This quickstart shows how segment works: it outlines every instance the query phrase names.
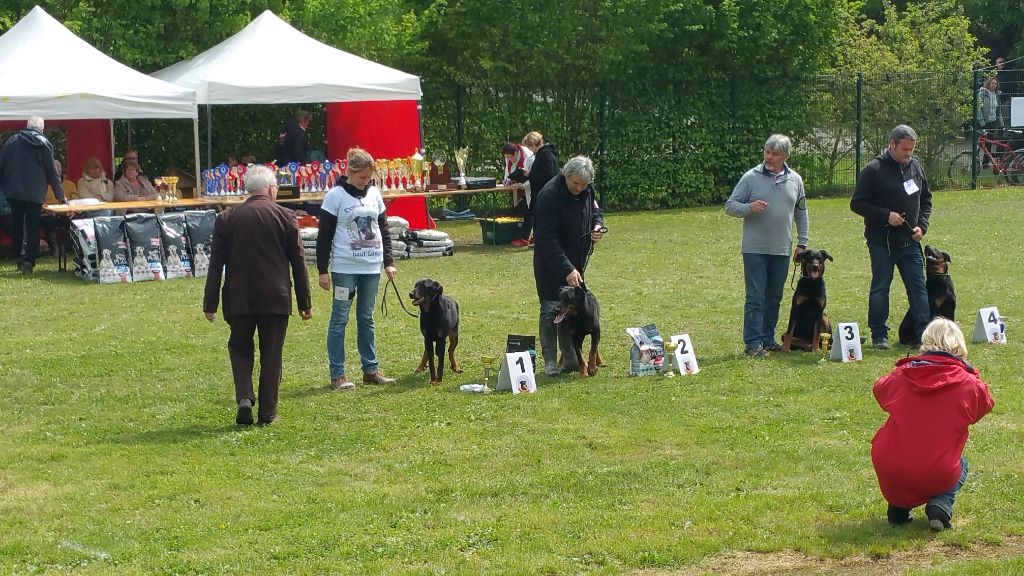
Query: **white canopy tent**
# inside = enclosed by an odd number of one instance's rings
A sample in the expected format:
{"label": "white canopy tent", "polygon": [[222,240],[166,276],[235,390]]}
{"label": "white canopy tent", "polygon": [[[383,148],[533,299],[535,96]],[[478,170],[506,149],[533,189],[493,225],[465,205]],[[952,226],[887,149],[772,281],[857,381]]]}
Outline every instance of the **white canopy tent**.
{"label": "white canopy tent", "polygon": [[0,37],[0,120],[26,119],[36,115],[51,119],[107,119],[192,118],[193,123],[196,169],[199,165],[198,132],[198,112],[194,90],[182,87],[148,76],[112,59],[78,37],[37,5],[26,16]]}
{"label": "white canopy tent", "polygon": [[419,78],[329,46],[307,36],[267,10],[236,34],[190,60],[181,62],[154,73],[154,77],[195,90],[198,104],[267,104],[401,100],[420,100],[421,94]]}

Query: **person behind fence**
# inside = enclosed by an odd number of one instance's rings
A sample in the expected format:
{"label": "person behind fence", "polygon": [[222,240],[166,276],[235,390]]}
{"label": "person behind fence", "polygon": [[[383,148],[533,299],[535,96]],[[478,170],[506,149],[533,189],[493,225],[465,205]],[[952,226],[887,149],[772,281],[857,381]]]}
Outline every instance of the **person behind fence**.
{"label": "person behind fence", "polygon": [[[725,204],[725,210],[728,215],[743,219],[741,246],[745,286],[745,298],[743,324],[743,338],[746,356],[765,358],[772,352],[782,350],[775,336],[781,301],[792,251],[794,261],[807,249],[809,222],[803,179],[785,163],[791,153],[791,141],[786,135],[776,134],[769,137],[764,146],[762,163],[747,171],[740,179]],[[792,228],[795,221],[797,231],[797,245],[793,249]]]}
{"label": "person behind fence", "polygon": [[[223,274],[223,317],[230,327],[228,346],[237,403],[236,424],[249,425],[253,423],[253,405],[258,407],[257,424],[265,425],[277,421],[279,389],[282,377],[282,353],[292,306],[291,292],[293,287],[301,320],[309,320],[313,314],[308,272],[296,218],[293,212],[276,204],[277,187],[276,176],[267,166],[255,166],[246,173],[245,188],[249,195],[243,203],[219,214],[215,222],[208,274],[204,292],[203,309],[206,319],[213,322],[218,306]],[[253,337],[257,331],[259,336],[260,365],[258,399],[253,393],[252,373],[255,360]]]}
{"label": "person behind fence", "polygon": [[[980,128],[992,132],[990,135],[994,138],[999,138],[1000,134],[996,131],[1001,130],[1003,125],[999,100],[1000,94],[998,82],[995,76],[986,79],[978,94],[979,106],[977,117],[977,122]],[[982,154],[982,165],[985,170],[989,167],[990,160],[988,155]]]}
{"label": "person behind fence", "polygon": [[892,372],[874,382],[873,393],[879,405],[890,416],[872,439],[871,457],[881,492],[888,504],[887,518],[894,526],[912,522],[910,510],[923,504],[931,528],[936,531],[950,528],[954,502],[968,475],[968,465],[963,452],[969,433],[968,428],[992,410],[994,401],[985,382],[981,380],[978,371],[966,361],[967,348],[963,334],[955,322],[937,317],[924,330],[919,356],[900,358]]}
{"label": "person behind fence", "polygon": [[536,131],[531,131],[524,136],[522,143],[533,155],[527,174],[529,187],[533,198],[528,206],[528,211],[524,221],[524,225],[518,241],[513,241],[513,245],[519,247],[527,245],[533,242],[530,238],[534,223],[536,213],[534,200],[539,192],[550,180],[558,175],[560,171],[557,147],[553,144],[544,142],[543,135]]}
{"label": "person behind fence", "polygon": [[319,287],[332,293],[332,309],[327,335],[330,387],[336,390],[349,390],[356,387],[345,372],[345,333],[352,307],[355,301],[357,326],[357,346],[363,374],[362,382],[370,384],[390,384],[396,380],[384,376],[380,370],[376,353],[373,313],[382,267],[389,280],[394,280],[397,272],[394,262],[384,203],[380,190],[369,183],[374,175],[374,158],[363,149],[353,148],[348,151],[346,175],[339,178],[339,183],[325,195],[319,216],[319,233],[316,245],[316,253]]}
{"label": "person behind fence", "polygon": [[[561,286],[583,286],[586,261],[593,246],[604,235],[601,231],[604,225],[603,216],[591,184],[594,178],[594,165],[586,156],[577,156],[568,161],[560,174],[551,179],[538,193],[536,199],[536,241],[533,260],[535,281],[540,304],[539,328],[545,375],[556,376],[561,372],[580,370],[565,324],[554,324],[559,305],[558,291]],[[557,359],[559,348],[562,352],[563,366],[559,368]]]}
{"label": "person behind fence", "polygon": [[52,145],[43,133],[44,121],[40,116],[33,116],[27,122],[26,127],[9,138],[0,150],[0,193],[6,198],[11,210],[12,245],[18,268],[24,276],[33,273],[39,247],[39,235],[42,207],[48,184],[52,186],[57,200],[61,203],[66,203],[60,175],[55,169]]}
{"label": "person behind fence", "polygon": [[908,125],[899,125],[891,131],[887,148],[863,168],[858,178],[850,205],[852,211],[863,217],[865,228],[864,234],[871,262],[871,280],[868,304],[868,322],[874,347],[883,350],[890,349],[888,337],[889,293],[893,278],[894,267],[898,268],[906,291],[911,315],[918,338],[930,320],[930,314],[924,275],[924,262],[920,240],[927,231],[932,210],[932,197],[924,169],[913,155],[917,140],[917,133]]}

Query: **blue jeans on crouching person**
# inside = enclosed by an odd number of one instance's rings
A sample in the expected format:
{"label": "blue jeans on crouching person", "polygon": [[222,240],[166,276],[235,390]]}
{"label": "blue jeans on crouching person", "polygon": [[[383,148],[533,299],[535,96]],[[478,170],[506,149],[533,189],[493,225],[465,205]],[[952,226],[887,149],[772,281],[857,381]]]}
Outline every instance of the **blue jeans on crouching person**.
{"label": "blue jeans on crouching person", "polygon": [[750,253],[742,253],[746,296],[744,310],[743,339],[747,349],[768,348],[776,344],[775,334],[781,300],[789,267],[790,259],[789,255],[777,255]]}
{"label": "blue jeans on crouching person", "polygon": [[[357,346],[364,375],[378,371],[378,364],[376,355],[373,313],[379,286],[380,274],[349,274],[332,272],[332,312],[328,327],[327,344],[330,375],[331,380],[345,375],[345,333],[354,299],[356,310],[356,318]],[[338,287],[347,288],[348,298],[339,298]]]}

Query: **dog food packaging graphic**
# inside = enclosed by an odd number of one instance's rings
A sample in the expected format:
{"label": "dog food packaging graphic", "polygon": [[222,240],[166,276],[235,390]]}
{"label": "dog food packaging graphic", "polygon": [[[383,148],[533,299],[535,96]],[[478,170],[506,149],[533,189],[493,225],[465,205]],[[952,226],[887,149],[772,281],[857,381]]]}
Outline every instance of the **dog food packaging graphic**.
{"label": "dog food packaging graphic", "polygon": [[91,217],[73,220],[71,224],[71,243],[74,254],[73,259],[75,266],[75,273],[81,278],[92,281],[98,281],[97,269],[98,265],[96,239],[94,221]]}
{"label": "dog food packaging graphic", "polygon": [[98,264],[98,276],[100,284],[109,284],[125,282],[132,282],[131,269],[129,263],[129,248],[122,227],[124,217],[98,217],[94,219],[94,228],[99,259]]}
{"label": "dog food packaging graphic", "polygon": [[1007,340],[1005,330],[1005,324],[1001,317],[997,307],[987,307],[979,310],[976,319],[975,325],[972,336],[972,342],[977,343],[986,342],[994,344],[1006,344]]}
{"label": "dog food packaging graphic", "polygon": [[129,215],[125,217],[124,226],[129,245],[133,280],[134,282],[164,279],[162,259],[163,255],[160,228],[156,215],[147,213]]}
{"label": "dog food packaging graphic", "polygon": [[192,257],[195,277],[207,277],[209,266],[209,257],[216,215],[211,209],[204,211],[185,211],[185,218],[189,244],[192,249]]}
{"label": "dog food packaging graphic", "polygon": [[663,339],[654,323],[642,327],[627,328],[626,333],[630,336],[632,343],[630,354],[630,361],[629,374],[633,376],[641,376],[657,374],[660,370],[665,360],[665,348]]}
{"label": "dog food packaging graphic", "polygon": [[182,212],[159,215],[159,221],[165,273],[167,279],[179,278],[192,276],[192,258],[187,238],[185,216]]}

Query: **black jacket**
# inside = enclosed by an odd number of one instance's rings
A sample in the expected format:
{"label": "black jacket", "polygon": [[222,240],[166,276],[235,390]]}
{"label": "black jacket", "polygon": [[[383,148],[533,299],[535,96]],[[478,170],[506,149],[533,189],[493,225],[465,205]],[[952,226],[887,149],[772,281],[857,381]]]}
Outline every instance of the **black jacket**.
{"label": "black jacket", "polygon": [[63,203],[65,198],[61,179],[54,166],[54,162],[52,145],[42,133],[33,129],[26,128],[11,136],[0,151],[0,194],[9,199],[42,204],[45,198],[48,184],[53,187],[56,198]]}
{"label": "black jacket", "polygon": [[592,245],[590,233],[596,225],[603,224],[603,214],[596,201],[593,187],[589,186],[577,196],[569,192],[564,175],[558,175],[550,180],[540,191],[537,197],[534,258],[534,272],[538,295],[541,301],[557,300],[558,287],[566,285],[566,278],[574,269],[584,273],[583,266]]}
{"label": "black jacket", "polygon": [[536,195],[549,181],[560,173],[560,169],[558,161],[558,152],[555,145],[548,143],[539,148],[534,157],[529,174],[528,179],[532,193]]}
{"label": "black jacket", "polygon": [[[927,234],[932,207],[932,198],[927,179],[919,162],[913,156],[907,166],[902,166],[890,156],[889,151],[885,150],[869,163],[860,173],[850,205],[851,210],[864,218],[865,226],[864,235],[868,244],[887,245],[890,250],[901,248],[914,244],[912,228],[918,227]],[[891,211],[905,216],[906,224],[898,227],[889,226],[888,218]],[[906,186],[912,186],[904,183],[912,180],[918,191],[908,194]]]}
{"label": "black jacket", "polygon": [[297,120],[292,118],[283,125],[278,137],[275,153],[277,167],[281,168],[293,161],[303,165],[306,161],[306,156],[308,144],[308,136],[306,131],[302,129]]}

